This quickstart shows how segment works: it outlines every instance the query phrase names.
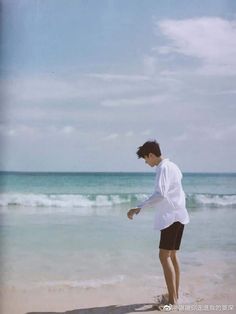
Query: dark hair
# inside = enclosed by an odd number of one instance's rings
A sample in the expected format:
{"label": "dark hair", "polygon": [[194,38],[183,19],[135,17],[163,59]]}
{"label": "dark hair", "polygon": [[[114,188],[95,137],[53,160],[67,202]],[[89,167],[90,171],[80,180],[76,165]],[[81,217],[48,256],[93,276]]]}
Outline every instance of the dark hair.
{"label": "dark hair", "polygon": [[139,159],[140,158],[144,158],[144,157],[149,155],[149,153],[152,153],[158,157],[162,156],[161,155],[161,152],[159,144],[155,141],[148,141],[143,144],[143,145],[139,147],[137,152],[136,153]]}

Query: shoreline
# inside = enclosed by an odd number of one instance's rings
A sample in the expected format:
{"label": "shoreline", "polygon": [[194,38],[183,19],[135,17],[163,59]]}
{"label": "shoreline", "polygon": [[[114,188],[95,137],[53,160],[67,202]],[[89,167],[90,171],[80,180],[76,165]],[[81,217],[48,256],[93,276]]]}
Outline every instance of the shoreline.
{"label": "shoreline", "polygon": [[[165,288],[157,289],[153,287],[132,287],[121,285],[120,286],[100,288],[98,289],[61,288],[54,288],[27,290],[21,290],[14,288],[2,288],[0,292],[2,313],[9,314],[50,313],[50,314],[63,313],[83,314],[87,313],[102,314],[107,314],[114,313],[118,314],[133,313],[145,313],[148,311],[155,313],[158,311],[150,311],[156,297],[166,293]],[[235,303],[232,301],[236,299],[236,293],[226,285],[223,293],[217,290],[208,298],[205,290],[205,294],[196,298],[193,297],[194,289],[180,293],[180,300],[179,305],[183,312],[188,313],[198,312],[200,310],[192,310],[188,311],[189,307],[201,308],[213,306],[216,308],[220,306],[227,306],[228,310],[223,311],[233,313],[236,308]],[[233,310],[229,310],[229,306],[233,306]],[[214,312],[208,310],[207,312]]]}

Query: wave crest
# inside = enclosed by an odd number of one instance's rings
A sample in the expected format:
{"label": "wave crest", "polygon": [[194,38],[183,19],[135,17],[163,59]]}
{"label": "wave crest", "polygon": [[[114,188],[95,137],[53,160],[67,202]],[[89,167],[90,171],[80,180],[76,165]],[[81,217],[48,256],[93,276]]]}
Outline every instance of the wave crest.
{"label": "wave crest", "polygon": [[235,207],[236,209],[236,195],[228,195],[208,194],[194,194],[192,195],[188,195],[187,200],[187,204],[190,208],[201,207]]}
{"label": "wave crest", "polygon": [[[0,207],[12,207],[16,206],[25,207],[45,207],[68,208],[82,208],[86,209],[96,207],[100,208],[103,207],[112,207],[121,205],[134,206],[149,196],[146,194],[125,194],[93,195],[71,194],[35,194],[13,193],[0,194]],[[188,194],[186,197],[187,208],[219,207],[225,207],[236,208],[236,195],[201,194]]]}

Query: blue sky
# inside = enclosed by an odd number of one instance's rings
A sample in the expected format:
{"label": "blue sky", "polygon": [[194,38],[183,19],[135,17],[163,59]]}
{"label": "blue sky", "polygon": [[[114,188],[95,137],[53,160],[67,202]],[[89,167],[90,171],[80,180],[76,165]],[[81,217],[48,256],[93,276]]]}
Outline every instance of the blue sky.
{"label": "blue sky", "polygon": [[1,170],[44,171],[144,171],[149,170],[135,155],[138,146],[147,140],[156,139],[160,142],[164,155],[179,164],[183,171],[236,171],[235,141],[236,135],[235,115],[236,83],[236,1],[147,0],[83,1],[75,0],[19,1],[2,1],[1,61],[2,109],[0,129],[2,148]]}

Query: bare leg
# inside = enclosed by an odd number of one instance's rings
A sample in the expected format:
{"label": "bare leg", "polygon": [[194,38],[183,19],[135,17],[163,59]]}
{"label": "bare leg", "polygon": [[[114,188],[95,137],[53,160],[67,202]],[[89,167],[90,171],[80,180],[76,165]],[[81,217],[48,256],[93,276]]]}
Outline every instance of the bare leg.
{"label": "bare leg", "polygon": [[172,262],[171,255],[171,250],[168,250],[160,249],[159,255],[160,261],[162,265],[166,283],[168,291],[169,297],[169,303],[173,304],[177,304],[176,285],[175,270],[174,266]]}
{"label": "bare leg", "polygon": [[176,252],[176,250],[172,250],[174,251],[171,251],[171,255],[170,256],[175,270],[175,274],[176,286],[175,284],[176,290],[176,296],[178,300],[179,296],[179,290],[180,274],[180,266],[178,258]]}

